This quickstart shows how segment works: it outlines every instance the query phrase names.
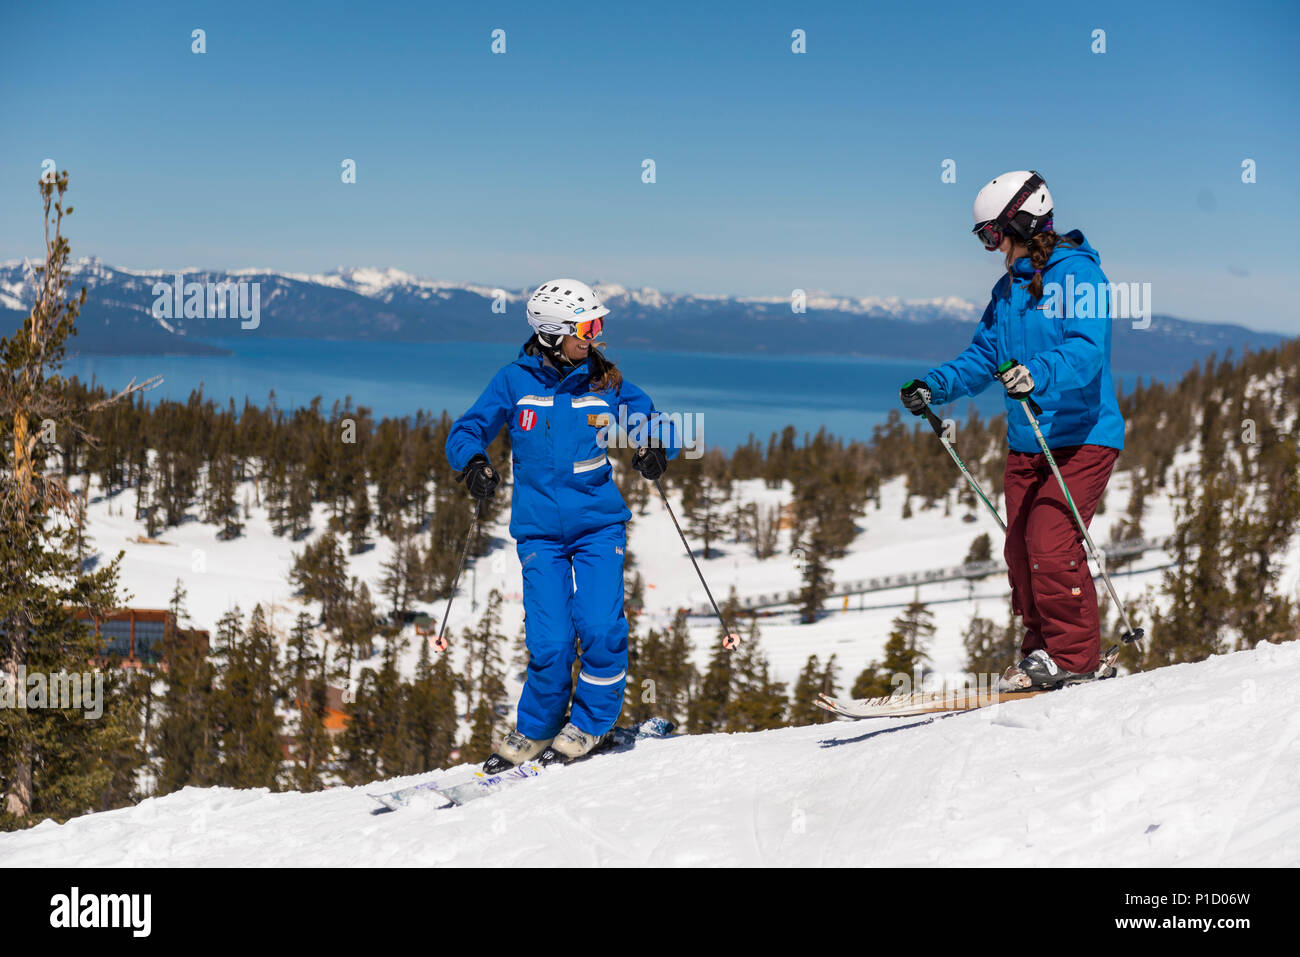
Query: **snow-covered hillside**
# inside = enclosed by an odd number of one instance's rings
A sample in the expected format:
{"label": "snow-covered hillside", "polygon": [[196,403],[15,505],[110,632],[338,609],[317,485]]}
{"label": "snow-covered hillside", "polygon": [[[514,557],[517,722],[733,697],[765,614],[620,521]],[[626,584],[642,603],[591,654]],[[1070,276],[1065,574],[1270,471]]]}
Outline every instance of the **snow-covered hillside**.
{"label": "snow-covered hillside", "polygon": [[[122,581],[135,607],[165,607],[178,577],[189,591],[188,606],[195,626],[209,629],[236,603],[246,615],[259,602],[285,633],[303,605],[293,594],[287,579],[294,556],[304,545],[271,534],[264,509],[254,506],[241,539],[218,542],[215,527],[194,520],[158,533],[167,546],[127,541],[143,534],[143,526],[129,519],[135,496],[128,492],[90,504],[88,531],[103,556],[125,549]],[[881,655],[892,618],[915,596],[930,604],[938,630],[929,651],[935,671],[962,672],[966,661],[960,635],[975,612],[1002,624],[1009,590],[1005,575],[997,574],[975,583],[949,582],[868,594],[826,603],[829,614],[816,624],[801,624],[793,610],[760,619],[761,640],[776,679],[792,684],[810,655],[837,656],[842,685],[847,686],[868,661]],[[1001,534],[986,513],[970,524],[962,520],[964,508],[916,510],[913,518],[901,519],[905,488],[900,478],[884,485],[881,509],[869,508],[847,556],[831,564],[836,582],[960,564],[977,534],[991,532],[996,556]],[[647,585],[643,627],[667,628],[677,608],[698,606],[708,600],[661,503],[654,495],[645,514],[633,518],[630,548]],[[502,628],[508,637],[520,633],[523,615],[520,565],[504,519],[491,531],[498,545],[464,574],[448,627],[456,633],[475,625],[491,588],[505,595]],[[714,543],[714,557],[699,563],[720,602],[733,586],[741,595],[799,588],[801,572],[789,551],[789,531],[783,531],[779,553],[763,562],[754,558],[749,545],[724,541]],[[1158,586],[1167,556],[1153,551],[1135,562],[1135,573],[1114,575],[1115,587],[1126,600]],[[381,565],[392,556],[392,543],[384,538],[373,549],[349,559],[349,574],[366,581],[379,602]],[[1093,522],[1094,538],[1103,545],[1128,499],[1130,475],[1121,472],[1113,478],[1107,496],[1108,511]],[[1173,532],[1172,503],[1164,496],[1150,497],[1143,529],[1153,539]],[[767,489],[760,480],[737,483],[738,498],[768,506],[790,501],[789,489]],[[716,640],[717,624],[711,617],[692,619],[697,666],[704,666]],[[1293,554],[1284,584],[1295,590],[1300,582],[1300,555]],[[440,622],[445,605],[431,602],[420,607]],[[325,512],[318,508],[315,527],[325,528]],[[409,649],[406,668],[414,668],[415,646]],[[1183,455],[1178,466],[1191,464],[1195,456]]]}
{"label": "snow-covered hillside", "polygon": [[1295,866],[1300,863],[1300,717],[1293,691],[1300,681],[1300,643],[1292,642],[1080,687],[976,712],[931,718],[878,719],[737,735],[712,735],[643,741],[633,750],[558,768],[465,807],[439,809],[436,798],[381,814],[366,793],[427,779],[431,775],[309,794],[191,788],[129,808],[0,836],[0,858],[8,866],[74,864],[78,866],[489,865],[747,866],[752,865],[912,866],[1031,865],[1078,866]]}

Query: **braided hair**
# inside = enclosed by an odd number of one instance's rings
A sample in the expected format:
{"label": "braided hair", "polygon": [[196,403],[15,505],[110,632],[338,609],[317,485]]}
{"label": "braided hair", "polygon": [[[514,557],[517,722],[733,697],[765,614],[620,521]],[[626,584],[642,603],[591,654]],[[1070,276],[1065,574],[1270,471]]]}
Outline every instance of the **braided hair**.
{"label": "braided hair", "polygon": [[[1050,221],[1049,228],[1032,236],[1027,244],[1028,254],[1034,273],[1028,285],[1028,292],[1031,300],[1041,299],[1043,292],[1042,272],[1046,267],[1057,245],[1074,246],[1078,245],[1074,241],[1060,235],[1050,228]],[[1015,258],[1009,255],[1007,264],[1009,274]]]}

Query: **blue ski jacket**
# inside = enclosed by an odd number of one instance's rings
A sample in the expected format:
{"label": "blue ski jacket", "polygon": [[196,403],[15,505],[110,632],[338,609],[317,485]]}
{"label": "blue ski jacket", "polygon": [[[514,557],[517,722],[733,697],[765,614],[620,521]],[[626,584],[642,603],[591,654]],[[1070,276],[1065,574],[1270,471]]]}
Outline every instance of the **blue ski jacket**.
{"label": "blue ski jacket", "polygon": [[518,541],[536,537],[570,541],[595,530],[626,521],[632,516],[614,482],[605,449],[616,441],[618,428],[626,428],[632,445],[644,446],[653,438],[662,444],[670,460],[680,452],[680,431],[670,417],[658,412],[647,394],[625,379],[615,391],[595,392],[590,383],[605,362],[593,349],[585,362],[562,373],[528,340],[514,362],[500,369],[470,409],[454,422],[445,446],[447,461],[457,472],[485,449],[508,419],[514,482],[510,534]]}
{"label": "blue ski jacket", "polygon": [[[929,370],[925,375],[935,405],[979,393],[996,381],[996,367],[1013,358],[1027,367],[1034,381],[1033,397],[1044,410],[1037,420],[1050,449],[1091,443],[1122,450],[1125,429],[1110,371],[1111,335],[1109,284],[1099,265],[1099,255],[1077,229],[1064,236],[1078,245],[1058,244],[1043,271],[1044,297],[1032,303],[1026,290],[1034,270],[1028,258],[1017,259],[996,285],[970,346],[952,360]],[[1009,396],[1006,400],[1009,448],[1017,452],[1035,453],[1041,450],[1024,413]]]}

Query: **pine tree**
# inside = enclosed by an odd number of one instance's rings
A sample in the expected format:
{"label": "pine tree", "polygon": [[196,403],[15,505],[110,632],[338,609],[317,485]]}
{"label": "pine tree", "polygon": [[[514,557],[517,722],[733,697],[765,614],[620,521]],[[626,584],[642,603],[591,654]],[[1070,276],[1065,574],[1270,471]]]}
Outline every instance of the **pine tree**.
{"label": "pine tree", "polygon": [[[815,705],[819,695],[824,692],[825,672],[816,655],[810,656],[796,681],[789,712],[789,724],[796,726],[825,723],[833,720],[833,716]],[[833,693],[833,688],[825,693]]]}
{"label": "pine tree", "polygon": [[1164,572],[1164,591],[1170,600],[1166,612],[1153,617],[1151,638],[1147,643],[1145,668],[1186,661],[1197,661],[1225,651],[1225,631],[1231,617],[1232,598],[1225,571],[1225,534],[1224,503],[1233,501],[1237,478],[1222,459],[1223,444],[1216,407],[1205,406],[1200,477],[1196,484],[1185,478],[1176,479],[1175,531],[1171,548],[1175,568]]}
{"label": "pine tree", "polygon": [[726,726],[731,695],[732,675],[732,652],[724,649],[720,641],[715,644],[706,670],[702,678],[700,694],[692,701],[688,719],[688,731],[695,734],[722,731]]}
{"label": "pine tree", "polygon": [[859,674],[850,692],[852,699],[887,696],[905,689],[913,691],[921,690],[917,677],[924,677],[923,664],[928,658],[925,648],[927,640],[934,635],[933,613],[920,601],[915,600],[893,621],[890,635],[885,646],[883,659],[870,665]]}
{"label": "pine tree", "polygon": [[353,486],[349,513],[346,525],[349,536],[351,554],[358,554],[365,550],[368,541],[367,533],[372,517],[372,512],[364,470]]}
{"label": "pine tree", "polygon": [[827,664],[821,675],[819,691],[828,696],[832,697],[836,695],[839,682],[839,668],[836,654],[832,654],[828,660]]}
{"label": "pine tree", "polygon": [[317,665],[311,618],[305,611],[298,613],[286,644],[288,655],[286,663],[287,669],[286,681],[291,693],[301,709],[306,693],[306,686]]}
{"label": "pine tree", "polygon": [[[700,694],[693,699],[688,715],[688,725],[691,733],[708,733],[725,729],[730,722],[735,686],[736,651],[724,648],[723,641],[728,635],[725,627],[719,622],[709,666],[701,679]],[[720,609],[723,621],[735,622],[738,608],[737,596],[733,587],[727,600]]]}
{"label": "pine tree", "polygon": [[218,718],[215,712],[214,691],[215,669],[198,642],[183,639],[178,631],[164,648],[168,663],[167,682],[162,704],[162,715],[157,736],[160,767],[157,788],[159,794],[166,794],[186,786],[207,786],[217,781],[217,767],[220,762]]}
{"label": "pine tree", "polygon": [[380,777],[379,750],[382,734],[382,717],[383,703],[375,670],[365,666],[360,670],[353,699],[345,708],[348,720],[345,728],[338,738],[340,754],[341,775],[344,783],[353,786],[368,783]]}
{"label": "pine tree", "polygon": [[344,598],[337,606],[334,616],[334,632],[343,649],[346,672],[349,678],[354,658],[369,659],[373,654],[373,641],[379,630],[376,623],[376,614],[367,584],[354,577],[343,590]]}
{"label": "pine tree", "polygon": [[824,602],[830,596],[833,589],[833,578],[819,540],[815,539],[802,547],[802,565],[803,581],[800,593],[800,621],[807,624],[815,623],[821,615]]}
{"label": "pine tree", "polygon": [[466,759],[472,761],[486,760],[494,749],[496,740],[505,732],[502,714],[505,710],[506,692],[504,677],[505,662],[500,651],[506,637],[499,632],[502,597],[495,589],[489,593],[486,607],[478,627],[469,637],[466,670],[466,685],[474,699],[470,715],[471,737],[464,751]]}
{"label": "pine tree", "polygon": [[336,631],[343,625],[344,609],[349,594],[347,575],[347,561],[338,537],[332,532],[326,532],[317,542],[308,544],[301,555],[296,556],[290,574],[290,582],[298,588],[304,600],[321,602],[322,607],[321,620],[326,627]]}
{"label": "pine tree", "polygon": [[326,681],[327,657],[325,648],[317,651],[310,615],[300,611],[296,618],[286,645],[287,651],[285,682],[297,714],[295,738],[295,762],[292,772],[294,787],[300,791],[319,790],[323,785],[322,773],[330,751],[330,740],[324,724],[328,698]]}
{"label": "pine tree", "polygon": [[283,536],[289,529],[289,514],[288,501],[289,495],[288,482],[285,463],[277,457],[273,462],[269,463],[266,473],[266,488],[264,497],[270,526],[275,536]]}
{"label": "pine tree", "polygon": [[297,763],[294,774],[294,784],[298,791],[313,791],[322,789],[325,785],[325,775],[333,754],[333,743],[324,722],[328,705],[328,688],[326,676],[328,667],[328,643],[316,657],[317,669],[306,687],[305,699],[299,717],[297,740]]}
{"label": "pine tree", "polygon": [[750,625],[747,637],[735,654],[732,697],[726,730],[733,732],[762,730],[784,726],[787,707],[786,685],[772,680],[768,662],[760,647],[760,634],[756,619]]}
{"label": "pine tree", "polygon": [[312,489],[305,467],[295,466],[288,478],[286,515],[289,534],[294,541],[301,539],[311,531],[312,511]]}
{"label": "pine tree", "polygon": [[406,699],[407,709],[405,724],[411,736],[413,770],[417,772],[431,770],[445,765],[454,746],[457,718],[454,699],[454,679],[446,655],[439,655],[435,664],[431,659],[428,640],[421,642],[415,677]]}
{"label": "pine tree", "polygon": [[[65,172],[41,180],[46,250],[44,266],[37,269],[36,296],[31,312],[12,336],[0,339],[0,449],[8,450],[0,459],[0,672],[54,675],[88,672],[102,649],[94,633],[78,617],[78,610],[100,615],[117,605],[120,555],[89,572],[77,560],[84,503],[49,466],[57,450],[69,447],[74,436],[86,441],[84,414],[76,412],[61,394],[63,380],[56,374],[86,292],[71,297],[68,288],[69,241],[61,233],[68,176]],[[134,696],[121,694],[104,699],[104,716],[90,721],[81,710],[50,707],[0,708],[0,792],[5,793],[0,828],[24,827],[46,816],[58,820],[103,807],[106,794],[113,801],[123,801],[118,760],[103,762],[100,755],[120,752],[121,737],[138,719],[119,710],[135,706]],[[88,413],[107,407],[139,387],[89,405]]]}
{"label": "pine tree", "polygon": [[686,613],[680,610],[666,633],[651,629],[644,640],[638,642],[636,662],[630,662],[628,683],[626,687],[624,717],[630,723],[637,724],[651,717],[662,717],[684,727],[690,723],[699,677],[691,661],[692,645]]}
{"label": "pine tree", "polygon": [[1001,628],[992,620],[981,617],[977,614],[972,616],[963,635],[963,645],[966,652],[966,671],[976,675],[1000,675],[1007,665],[1015,662],[1018,658],[1020,643],[1013,621],[1013,627]]}
{"label": "pine tree", "polygon": [[242,533],[243,524],[240,520],[234,460],[228,453],[222,452],[215,456],[208,472],[209,487],[207,508],[204,514],[204,521],[218,525],[217,539],[228,540],[238,537]]}
{"label": "pine tree", "polygon": [[407,700],[410,686],[403,682],[397,665],[408,644],[399,632],[393,631],[386,635],[380,669],[376,677],[374,719],[377,733],[376,748],[379,767],[382,774],[389,776],[411,773],[416,769],[416,747],[407,720],[410,710]]}
{"label": "pine tree", "polygon": [[657,714],[656,707],[658,693],[656,683],[663,649],[662,634],[652,627],[644,637],[629,633],[629,656],[628,679],[625,686],[623,707],[621,713],[628,724],[637,725]]}
{"label": "pine tree", "polygon": [[222,632],[218,666],[219,686],[214,703],[221,731],[221,758],[216,783],[237,788],[264,787],[275,789],[281,757],[280,722],[276,709],[278,663],[275,642],[261,606],[257,604],[242,635],[232,626],[238,623],[237,609],[233,623],[224,616],[218,627]]}
{"label": "pine tree", "polygon": [[416,541],[403,529],[399,529],[395,537],[392,557],[380,566],[383,573],[380,585],[382,595],[392,609],[392,620],[396,625],[404,622],[411,607],[421,590],[422,565]]}
{"label": "pine tree", "polygon": [[1257,409],[1250,420],[1252,441],[1241,441],[1238,450],[1244,479],[1237,486],[1230,511],[1227,536],[1234,598],[1231,620],[1240,637],[1240,647],[1252,648],[1261,641],[1284,641],[1294,636],[1296,627],[1294,598],[1280,592],[1278,587],[1289,545],[1300,527],[1300,455],[1293,440],[1273,423],[1268,408]]}
{"label": "pine tree", "polygon": [[965,559],[966,564],[989,561],[992,557],[992,546],[991,539],[988,533],[983,533],[973,539]]}
{"label": "pine tree", "polygon": [[712,558],[712,544],[724,527],[724,504],[731,496],[731,481],[726,458],[718,448],[710,450],[698,459],[682,463],[682,506],[683,516],[691,535],[703,544],[703,559]]}
{"label": "pine tree", "polygon": [[847,449],[827,435],[823,427],[800,455],[800,468],[794,477],[792,550],[799,549],[803,555],[803,586],[801,590],[801,620],[809,624],[819,617],[822,604],[833,589],[829,562],[844,555],[858,532],[856,520],[865,510],[864,482],[866,472],[854,448]]}

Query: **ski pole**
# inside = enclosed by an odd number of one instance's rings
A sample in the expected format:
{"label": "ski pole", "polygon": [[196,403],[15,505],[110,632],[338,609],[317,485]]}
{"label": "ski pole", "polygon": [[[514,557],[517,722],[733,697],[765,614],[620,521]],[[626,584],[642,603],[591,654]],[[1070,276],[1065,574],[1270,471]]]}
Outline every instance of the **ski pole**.
{"label": "ski pole", "polygon": [[438,634],[433,643],[434,650],[438,652],[445,651],[448,646],[444,634],[451,606],[465,561],[482,509],[483,499],[476,499],[476,505],[475,510],[462,552],[455,577],[452,584],[443,620]]}
{"label": "ski pole", "polygon": [[733,631],[725,620],[715,601],[683,532],[676,519],[670,504],[658,478],[654,482],[690,559],[704,588],[715,613],[723,627],[726,634],[723,640],[723,646],[728,650],[734,650],[739,644],[741,640],[739,634]]}
{"label": "ski pole", "polygon": [[1007,531],[1006,525],[996,508],[985,495],[980,486],[945,435],[942,421],[933,412],[927,403],[923,413],[929,424],[964,476],[971,487],[980,499],[988,508],[1004,533]]}
{"label": "ski pole", "polygon": [[[1060,471],[1041,431],[1036,415],[1043,411],[1029,394],[1019,400],[1044,455],[1061,488],[1068,505],[1086,543],[1090,555],[1097,565],[1107,589],[1118,610],[1126,630],[1121,639],[1126,643],[1139,643],[1144,636],[1144,630],[1133,627],[1108,575],[1103,561],[1076,506]],[[1016,360],[1009,360],[997,368],[997,375],[1001,374],[1019,364]]]}

